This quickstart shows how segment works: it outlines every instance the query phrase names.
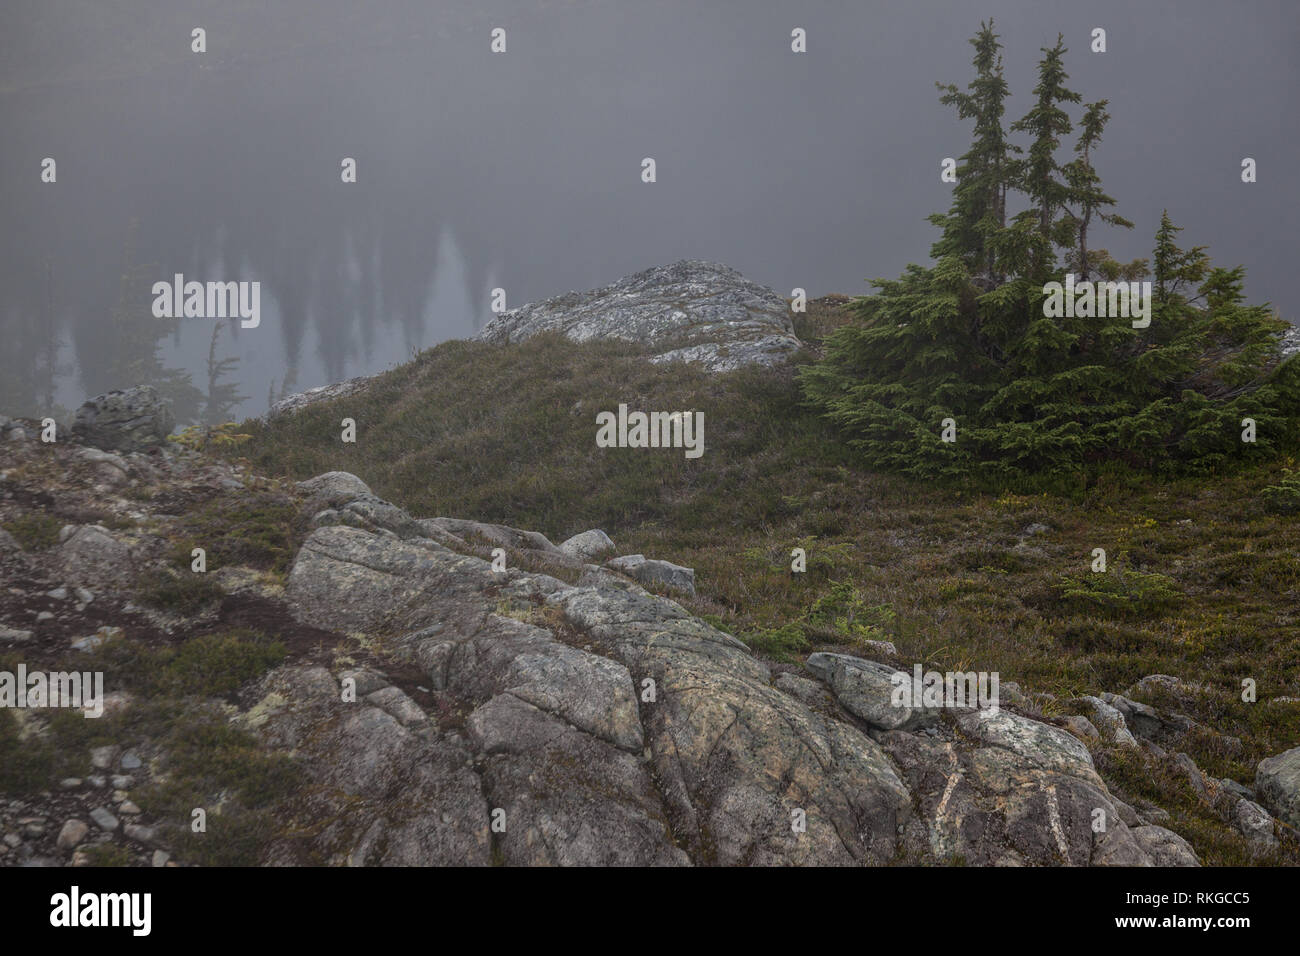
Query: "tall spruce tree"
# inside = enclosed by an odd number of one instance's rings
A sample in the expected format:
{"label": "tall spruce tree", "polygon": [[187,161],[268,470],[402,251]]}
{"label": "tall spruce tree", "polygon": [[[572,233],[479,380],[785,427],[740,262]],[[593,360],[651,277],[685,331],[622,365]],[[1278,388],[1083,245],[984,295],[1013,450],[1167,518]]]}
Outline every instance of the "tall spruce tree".
{"label": "tall spruce tree", "polygon": [[975,50],[973,61],[976,75],[964,92],[953,84],[935,84],[943,93],[941,103],[956,106],[959,118],[974,120],[974,138],[970,149],[960,158],[952,205],[947,214],[934,214],[929,220],[943,229],[942,237],[932,246],[931,255],[937,260],[949,255],[959,256],[972,274],[982,273],[991,278],[998,277],[998,265],[991,240],[1006,224],[1006,198],[1013,153],[1020,150],[1007,140],[1003,119],[1009,88],[1004,76],[1000,44],[991,18],[970,41]]}
{"label": "tall spruce tree", "polygon": [[[1073,226],[1075,234],[1074,251],[1066,263],[1076,270],[1081,280],[1090,280],[1093,264],[1089,257],[1088,232],[1094,218],[1108,225],[1133,229],[1133,223],[1115,213],[1105,211],[1117,202],[1101,189],[1100,178],[1092,164],[1092,152],[1099,142],[1110,115],[1106,110],[1109,101],[1101,100],[1087,106],[1081,121],[1081,132],[1075,146],[1076,158],[1063,168],[1068,191],[1063,207]],[[1077,212],[1070,208],[1070,204],[1077,206]]]}
{"label": "tall spruce tree", "polygon": [[1053,246],[1068,245],[1068,224],[1062,229],[1062,216],[1058,215],[1070,195],[1070,188],[1056,154],[1063,137],[1072,132],[1072,122],[1061,104],[1082,102],[1080,95],[1066,87],[1067,76],[1062,58],[1067,51],[1062,35],[1058,33],[1058,41],[1053,48],[1042,48],[1043,58],[1038,65],[1038,82],[1033,91],[1035,101],[1029,112],[1011,126],[1012,132],[1028,132],[1032,138],[1025,159],[1016,164],[1021,189],[1029,197],[1043,244],[1038,249],[1031,264],[1035,278],[1046,276],[1054,264]]}

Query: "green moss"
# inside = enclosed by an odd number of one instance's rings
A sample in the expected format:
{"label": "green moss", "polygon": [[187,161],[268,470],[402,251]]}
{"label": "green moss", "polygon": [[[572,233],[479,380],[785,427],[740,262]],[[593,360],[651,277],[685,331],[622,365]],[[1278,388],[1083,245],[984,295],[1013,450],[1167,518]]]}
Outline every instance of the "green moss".
{"label": "green moss", "polygon": [[175,692],[183,694],[222,695],[231,693],[247,682],[260,676],[283,661],[286,653],[284,646],[277,641],[271,641],[253,631],[237,630],[219,634],[205,635],[191,639],[180,646],[165,667],[164,680]]}
{"label": "green moss", "polygon": [[154,575],[142,586],[137,595],[139,601],[145,605],[184,616],[192,616],[223,597],[224,593],[218,585],[203,573],[198,573],[186,570],[170,576]]}
{"label": "green moss", "polygon": [[[288,756],[265,751],[250,735],[214,715],[192,715],[190,721],[174,728],[163,742],[166,777],[138,791],[137,800],[142,809],[179,827],[175,848],[186,860],[207,865],[256,865],[268,840],[276,834],[275,810],[290,798],[301,783],[299,771]],[[196,834],[191,827],[194,809],[205,810],[207,831]]]}
{"label": "green moss", "polygon": [[246,683],[259,677],[283,661],[287,651],[282,643],[256,631],[245,629],[228,629],[223,631],[193,637],[175,646],[153,647],[120,637],[109,640],[92,651],[85,666],[103,671],[114,686],[129,688],[136,693],[168,697],[229,695]]}
{"label": "green moss", "polygon": [[31,551],[48,549],[59,542],[59,534],[64,522],[55,517],[35,512],[29,512],[2,524],[24,550]]}
{"label": "green moss", "polygon": [[110,843],[101,843],[84,848],[84,852],[88,860],[88,865],[94,867],[126,867],[131,865],[132,857],[128,849],[118,844]]}
{"label": "green moss", "polygon": [[21,727],[14,713],[6,709],[0,709],[0,793],[21,796],[42,790],[48,787],[56,772],[58,764],[56,752],[48,743],[39,739],[21,739],[20,734]]}
{"label": "green moss", "polygon": [[1062,577],[1057,586],[1062,605],[1069,610],[1086,611],[1119,617],[1142,615],[1155,615],[1173,605],[1182,597],[1175,582],[1165,574],[1140,572],[1116,566],[1105,572]]}
{"label": "green moss", "polygon": [[787,623],[776,627],[747,631],[741,636],[754,652],[781,661],[791,662],[799,659],[812,647],[802,627],[796,623]]}
{"label": "green moss", "polygon": [[1283,477],[1277,484],[1269,485],[1262,489],[1260,496],[1261,503],[1265,511],[1272,514],[1288,515],[1300,512],[1300,474],[1287,469]]}
{"label": "green moss", "polygon": [[278,573],[286,572],[305,534],[306,527],[293,499],[278,493],[252,492],[234,497],[218,499],[183,517],[183,540],[177,544],[182,566],[188,571],[190,548],[197,547],[205,548],[209,570],[230,566],[246,566]]}

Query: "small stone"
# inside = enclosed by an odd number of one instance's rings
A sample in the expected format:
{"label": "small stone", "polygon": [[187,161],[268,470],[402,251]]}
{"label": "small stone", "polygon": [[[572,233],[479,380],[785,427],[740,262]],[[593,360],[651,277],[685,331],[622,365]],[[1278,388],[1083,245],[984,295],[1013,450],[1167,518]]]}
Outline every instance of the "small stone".
{"label": "small stone", "polygon": [[123,714],[130,706],[132,699],[130,694],[124,691],[113,691],[103,695],[100,704],[102,708],[102,716],[111,718]]}
{"label": "small stone", "polygon": [[120,804],[128,799],[128,793],[124,790],[118,789],[113,792],[111,797],[112,801],[117,804]]}
{"label": "small stone", "polygon": [[118,808],[119,812],[125,815],[139,815],[142,811],[140,807],[130,800],[125,800]]}
{"label": "small stone", "polygon": [[67,588],[62,586],[45,593],[49,597],[58,600],[65,600],[69,597],[69,592]]}
{"label": "small stone", "polygon": [[116,831],[120,824],[116,816],[106,808],[102,807],[94,809],[90,812],[90,816],[94,823],[102,829],[110,833]]}
{"label": "small stone", "polygon": [[36,623],[42,623],[55,617],[54,613],[47,611],[42,611],[37,614],[36,619]]}
{"label": "small stone", "polygon": [[11,848],[15,848],[22,844],[22,838],[18,833],[9,832],[3,838],[3,842]]}
{"label": "small stone", "polygon": [[0,643],[23,644],[32,640],[35,634],[30,630],[18,629],[0,625]]}
{"label": "small stone", "polygon": [[142,765],[142,759],[133,751],[128,751],[121,757],[120,767],[124,770],[134,770],[139,769]]}
{"label": "small stone", "polygon": [[83,587],[77,587],[74,592],[79,600],[83,605],[91,603],[95,597],[94,593]]}
{"label": "small stone", "polygon": [[85,851],[77,850],[73,855],[71,862],[72,867],[85,867],[90,865],[91,861],[89,856]]}
{"label": "small stone", "polygon": [[79,778],[72,777],[61,780],[59,785],[61,789],[68,790],[79,789],[83,784],[83,780]]}
{"label": "small stone", "polygon": [[895,645],[891,641],[867,639],[862,642],[862,646],[867,650],[891,656],[897,656],[897,651]]}
{"label": "small stone", "polygon": [[84,839],[89,832],[89,826],[81,820],[69,819],[62,827],[56,841],[59,849],[65,851],[72,850]]}
{"label": "small stone", "polygon": [[581,560],[588,561],[614,550],[615,546],[613,542],[603,530],[593,529],[573,536],[562,543],[558,546],[560,550]]}
{"label": "small stone", "polygon": [[92,765],[95,769],[106,770],[110,768],[117,753],[117,747],[110,745],[95,748],[91,750],[91,759]]}
{"label": "small stone", "polygon": [[170,858],[170,854],[162,850],[155,850],[150,861],[153,868],[160,868],[166,866]]}
{"label": "small stone", "polygon": [[1259,849],[1269,850],[1276,846],[1278,842],[1274,830],[1274,821],[1264,808],[1249,800],[1241,799],[1236,802],[1232,812],[1233,822],[1240,833]]}
{"label": "small stone", "polygon": [[126,823],[123,829],[125,836],[130,839],[143,844],[156,846],[159,841],[159,834],[157,828],[133,823]]}
{"label": "small stone", "polygon": [[102,788],[107,786],[107,778],[101,775],[91,775],[86,778],[86,782],[91,786],[97,788]]}
{"label": "small stone", "polygon": [[43,835],[46,831],[46,825],[42,822],[27,822],[24,826],[23,833],[30,838],[37,838]]}
{"label": "small stone", "polygon": [[111,785],[118,790],[127,790],[131,788],[134,782],[134,778],[129,775],[121,774],[111,776]]}
{"label": "small stone", "polygon": [[98,629],[95,634],[83,638],[73,643],[71,648],[85,652],[92,650],[106,641],[119,636],[123,633],[121,627],[106,626]]}

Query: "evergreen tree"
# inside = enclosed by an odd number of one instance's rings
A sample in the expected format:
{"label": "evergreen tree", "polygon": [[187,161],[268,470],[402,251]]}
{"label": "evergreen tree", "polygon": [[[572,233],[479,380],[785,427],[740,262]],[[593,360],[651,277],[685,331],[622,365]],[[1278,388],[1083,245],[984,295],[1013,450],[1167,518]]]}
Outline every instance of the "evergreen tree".
{"label": "evergreen tree", "polygon": [[153,316],[150,276],[156,269],[135,262],[135,238],[138,224],[133,222],[128,234],[117,302],[110,312],[109,326],[112,331],[112,346],[103,369],[103,377],[111,383],[110,388],[126,388],[138,385],[152,385],[164,399],[171,401],[173,414],[179,425],[197,421],[203,396],[193,384],[189,373],[181,369],[166,367],[158,354],[166,337],[176,331],[178,319],[160,319]]}
{"label": "evergreen tree", "polygon": [[238,394],[238,382],[221,382],[238,365],[239,359],[233,356],[218,360],[215,355],[221,325],[214,326],[209,349],[207,364],[208,389],[204,402],[202,425],[213,426],[230,421],[232,412],[249,396]]}
{"label": "evergreen tree", "polygon": [[1069,245],[1069,225],[1064,230],[1058,213],[1070,197],[1070,188],[1055,154],[1063,138],[1072,131],[1072,122],[1061,104],[1081,102],[1080,95],[1064,86],[1068,78],[1062,60],[1066,49],[1062,35],[1058,34],[1058,41],[1053,48],[1041,48],[1044,55],[1038,66],[1038,82],[1032,91],[1036,101],[1027,114],[1011,126],[1013,132],[1028,132],[1032,137],[1026,158],[1016,164],[1021,190],[1027,193],[1037,219],[1038,230],[1049,252],[1045,255],[1040,247],[1033,263],[1035,276],[1044,276],[1050,271],[1054,257],[1050,247]]}
{"label": "evergreen tree", "polygon": [[[1066,88],[1060,39],[1040,65],[1036,106],[1018,126],[1034,136],[1027,159],[1010,167],[1031,208],[997,226],[990,168],[974,161],[981,149],[968,152],[965,185],[947,215],[930,218],[943,229],[932,268],[911,264],[898,280],[875,279],[879,292],[856,302],[858,321],[827,336],[823,359],[798,371],[806,399],[844,430],[848,441],[874,466],[924,477],[976,475],[1018,481],[1034,473],[1073,483],[1111,461],[1154,472],[1201,469],[1294,446],[1295,420],[1300,414],[1300,361],[1282,358],[1278,346],[1284,323],[1265,306],[1244,305],[1244,269],[1211,269],[1203,247],[1182,250],[1174,241],[1179,230],[1163,215],[1154,249],[1155,292],[1148,326],[1134,329],[1131,317],[1076,300],[1073,314],[1049,308],[1045,283],[1066,278],[1055,266],[1055,246],[1067,248],[1066,265],[1116,281],[1137,282],[1147,275],[1147,259],[1120,264],[1103,249],[1089,250],[1089,224],[1130,225],[1113,212],[1091,161],[1107,119],[1105,100],[1085,107],[1074,162],[1058,168],[1051,151],[1072,126],[1058,104],[1080,100]],[[977,82],[989,71],[991,24],[975,38]],[[971,278],[990,258],[1002,273],[993,289]],[[971,114],[973,100],[948,86],[946,99]],[[1241,442],[1242,418],[1256,420],[1257,442]],[[943,440],[947,418],[956,424],[956,442]]]}
{"label": "evergreen tree", "polygon": [[1204,246],[1196,246],[1184,251],[1178,248],[1175,241],[1177,233],[1182,231],[1181,227],[1174,227],[1165,209],[1156,236],[1154,255],[1155,300],[1158,306],[1170,306],[1183,289],[1202,280],[1208,268],[1208,260]]}
{"label": "evergreen tree", "polygon": [[931,221],[942,228],[943,233],[930,253],[935,260],[951,254],[960,257],[972,274],[997,275],[997,263],[989,239],[1006,226],[1006,197],[1013,152],[1019,152],[1019,148],[1008,142],[1003,125],[1004,105],[1009,89],[1003,74],[1001,47],[991,19],[970,42],[976,51],[973,61],[976,74],[965,93],[953,84],[935,84],[943,93],[941,103],[956,106],[960,119],[974,119],[974,141],[959,163],[950,212],[930,216]]}
{"label": "evergreen tree", "polygon": [[[1077,256],[1071,264],[1077,263],[1076,270],[1081,280],[1090,280],[1093,265],[1088,254],[1088,230],[1094,218],[1109,225],[1132,228],[1134,224],[1117,214],[1103,211],[1117,202],[1101,189],[1100,178],[1092,165],[1091,154],[1111,116],[1106,110],[1108,100],[1101,100],[1086,107],[1081,123],[1081,134],[1075,146],[1076,158],[1063,169],[1068,189],[1067,199],[1063,207],[1074,228]],[[1069,203],[1077,204],[1077,213],[1070,208]]]}

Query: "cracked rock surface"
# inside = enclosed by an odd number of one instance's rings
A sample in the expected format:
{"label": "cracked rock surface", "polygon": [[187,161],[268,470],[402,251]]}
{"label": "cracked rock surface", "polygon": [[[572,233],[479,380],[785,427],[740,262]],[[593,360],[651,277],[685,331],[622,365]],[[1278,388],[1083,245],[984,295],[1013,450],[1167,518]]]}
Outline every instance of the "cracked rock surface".
{"label": "cracked rock surface", "polygon": [[[895,720],[878,706],[884,667],[840,656],[810,662],[810,672],[826,681],[833,698],[805,678],[778,678],[739,641],[635,583],[596,568],[574,586],[544,574],[494,570],[490,561],[450,548],[468,523],[416,521],[383,510],[344,524],[327,523],[373,497],[359,480],[334,474],[302,484],[315,506],[325,485],[334,498],[295,558],[285,596],[295,615],[315,626],[362,635],[414,666],[452,719],[412,720],[403,694],[372,690],[357,702],[342,702],[338,677],[323,669],[281,668],[264,678],[245,718],[270,745],[291,748],[312,771],[311,816],[331,822],[295,845],[298,857],[352,863],[844,865],[952,861],[1012,865],[1197,865],[1190,846],[1110,795],[1085,745],[1065,730],[1009,711],[926,714],[927,720]],[[547,540],[492,525],[491,538],[526,550]],[[452,535],[439,540],[405,534],[422,527]],[[1097,811],[1108,820],[1104,833],[1092,827]]]}

